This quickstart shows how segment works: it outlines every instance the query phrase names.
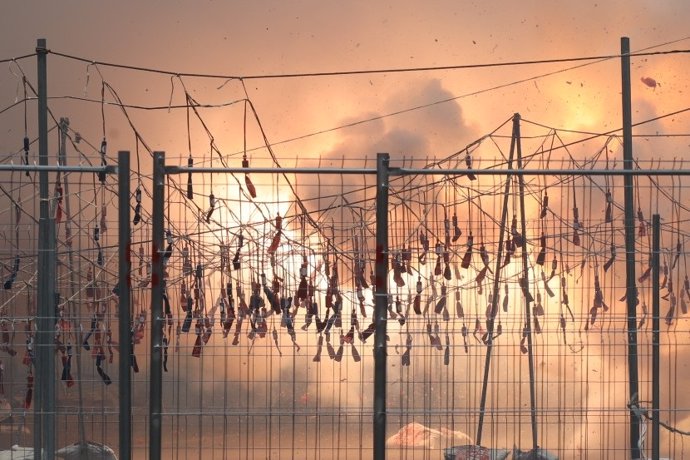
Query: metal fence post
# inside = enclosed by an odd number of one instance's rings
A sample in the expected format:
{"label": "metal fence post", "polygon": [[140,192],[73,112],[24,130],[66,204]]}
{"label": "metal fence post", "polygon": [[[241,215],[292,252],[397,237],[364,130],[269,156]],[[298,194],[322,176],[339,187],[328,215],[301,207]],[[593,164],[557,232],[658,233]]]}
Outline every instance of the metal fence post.
{"label": "metal fence post", "polygon": [[[509,156],[507,162],[506,182],[504,187],[503,200],[498,247],[498,251],[495,263],[495,274],[493,286],[493,293],[491,307],[491,312],[487,321],[487,343],[481,392],[478,425],[475,441],[477,445],[481,445],[488,388],[489,373],[493,347],[493,339],[494,323],[498,310],[498,298],[502,257],[507,220],[509,199],[513,168],[513,160],[516,150],[521,153],[520,140],[520,116],[517,112],[513,118],[513,128]],[[536,424],[533,419],[532,430],[536,436]],[[523,257],[526,257],[526,243],[523,243]],[[523,268],[526,283],[527,269]],[[526,302],[526,312],[529,312],[529,303]],[[531,407],[534,408],[534,400],[531,398]],[[522,164],[518,163],[518,169],[522,169]],[[522,218],[524,226],[525,219],[523,214]],[[530,387],[533,387],[532,380],[530,380]],[[532,358],[530,353],[530,365],[532,362]],[[525,204],[521,203],[521,210]],[[521,230],[525,235],[525,228]],[[529,326],[529,317],[526,324]],[[518,156],[519,162],[522,157]],[[524,182],[520,181],[521,187]]]}
{"label": "metal fence post", "polygon": [[660,278],[660,215],[655,213],[652,217],[652,330],[652,451],[651,458],[656,459],[660,458],[660,419],[659,415],[660,401],[660,301]]}
{"label": "metal fence post", "polygon": [[[623,176],[624,184],[624,214],[626,281],[627,326],[628,344],[628,364],[629,394],[630,402],[639,397],[637,339],[637,319],[636,308],[638,295],[636,286],[635,265],[635,225],[633,185],[633,177],[629,173]],[[630,46],[628,37],[621,37],[622,106],[623,124],[623,167],[625,171],[633,170],[632,138],[630,64]],[[631,459],[640,459],[640,450],[638,445],[639,435],[639,423],[638,416],[631,409],[630,414],[630,437]]]}
{"label": "metal fence post", "polygon": [[386,388],[387,356],[386,343],[387,325],[388,283],[388,214],[389,172],[389,154],[380,152],[377,156],[376,233],[376,255],[375,272],[376,282],[374,319],[375,323],[374,350],[374,432],[373,451],[375,460],[385,460],[386,424]]}
{"label": "metal fence post", "polygon": [[119,270],[118,294],[119,300],[118,314],[119,326],[119,397],[120,410],[119,427],[119,459],[124,460],[129,460],[131,456],[131,365],[132,343],[130,328],[131,320],[130,316],[131,284],[131,251],[130,216],[130,152],[121,150],[118,154],[118,214],[119,236],[118,240]]}
{"label": "metal fence post", "polygon": [[[54,344],[52,338],[53,327],[50,320],[55,317],[55,236],[54,223],[50,216],[49,199],[49,176],[47,170],[40,170],[39,175],[39,219],[38,258],[39,262],[38,275],[38,293],[36,346],[37,352],[37,371],[36,380],[37,396],[34,408],[35,421],[34,426],[34,458],[40,458],[42,448],[48,459],[52,458],[55,450],[54,410],[55,406],[54,355]],[[37,59],[38,136],[39,144],[38,160],[40,166],[48,166],[48,131],[47,122],[48,118],[47,97],[47,47],[45,39],[38,39],[36,47]]]}
{"label": "metal fence post", "polygon": [[161,458],[162,439],[162,356],[163,314],[162,304],[163,286],[163,263],[162,259],[164,226],[164,209],[165,153],[154,151],[153,169],[152,244],[151,251],[152,269],[151,290],[151,327],[150,360],[149,423],[149,460],[156,460]]}

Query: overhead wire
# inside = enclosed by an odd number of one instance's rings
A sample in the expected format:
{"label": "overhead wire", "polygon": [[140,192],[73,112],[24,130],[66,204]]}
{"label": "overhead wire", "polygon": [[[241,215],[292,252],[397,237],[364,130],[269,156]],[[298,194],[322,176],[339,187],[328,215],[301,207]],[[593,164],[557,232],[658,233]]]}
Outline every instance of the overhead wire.
{"label": "overhead wire", "polygon": [[[622,56],[620,55],[605,55],[599,56],[568,58],[549,60],[541,60],[519,61],[504,63],[473,64],[465,66],[441,66],[436,68],[428,67],[407,68],[399,69],[360,70],[340,72],[322,72],[298,74],[285,74],[291,77],[304,76],[326,76],[347,75],[370,72],[377,73],[394,73],[400,71],[420,71],[441,70],[445,68],[476,68],[500,66],[529,65],[557,62],[570,62],[593,61],[522,79],[513,81],[471,92],[422,104],[329,128],[273,142],[273,146],[280,145],[379,120],[427,108],[465,98],[478,95],[565,72]],[[56,55],[89,63],[89,67],[95,66],[100,75],[99,65],[171,75],[171,81],[176,77],[197,77],[235,79],[239,81],[258,78],[258,76],[226,76],[209,74],[174,72],[134,66],[130,66],[96,61],[53,51],[49,51]],[[686,53],[690,50],[657,51],[651,52],[646,50],[660,47],[686,40],[690,37],[685,37],[680,39],[648,47],[639,52],[631,53],[630,56],[647,56],[661,54]],[[112,105],[147,110],[162,110],[163,106],[148,107],[137,105],[125,105],[117,98],[118,102]],[[252,148],[245,148],[247,152],[265,149],[265,145]],[[221,107],[235,104],[241,100],[215,105],[213,107]],[[169,104],[166,108],[189,108],[189,100],[187,104],[173,107]],[[195,100],[192,106],[206,109],[207,105],[197,105]],[[75,96],[60,96],[66,98],[78,100],[83,99]],[[247,90],[243,83],[245,94],[249,97]],[[235,152],[227,156],[237,155],[241,152]],[[273,78],[280,78],[278,74]]]}
{"label": "overhead wire", "polygon": [[[181,77],[187,77],[232,80],[246,80],[300,78],[363,75],[437,71],[460,70],[546,64],[607,60],[622,57],[622,54],[615,54],[588,56],[499,62],[434,66],[347,70],[335,71],[323,71],[294,73],[238,75],[199,73],[175,71],[95,60],[52,50],[47,51],[53,55],[94,65]],[[629,53],[629,57],[642,57],[659,55],[682,54],[690,53],[690,49],[677,49],[664,51],[648,51]],[[686,37],[678,41],[690,38]]]}
{"label": "overhead wire", "polygon": [[22,60],[33,57],[37,55],[37,53],[33,52],[35,53],[32,53],[15,57],[9,58],[0,59],[0,64],[5,63],[10,63]]}

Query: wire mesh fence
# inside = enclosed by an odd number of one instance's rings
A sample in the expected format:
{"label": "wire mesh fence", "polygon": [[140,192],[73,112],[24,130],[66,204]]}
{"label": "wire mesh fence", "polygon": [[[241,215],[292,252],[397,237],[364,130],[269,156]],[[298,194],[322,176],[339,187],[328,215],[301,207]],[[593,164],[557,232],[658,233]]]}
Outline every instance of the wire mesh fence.
{"label": "wire mesh fence", "polygon": [[[2,306],[0,313],[1,347],[4,356],[0,360],[0,398],[2,405],[0,432],[3,447],[59,445],[58,454],[68,456],[76,443],[106,455],[113,452],[104,446],[117,446],[120,421],[117,392],[109,391],[113,380],[117,381],[117,361],[118,268],[121,261],[118,254],[119,230],[117,215],[118,180],[113,180],[115,168],[99,168],[88,165],[68,166],[68,156],[60,154],[59,166],[7,165],[0,174],[3,197]],[[43,201],[40,197],[40,183],[50,185],[50,196]],[[23,458],[24,449],[20,448],[7,458]],[[47,224],[47,232],[42,234],[41,224]],[[48,204],[41,210],[42,201]]]}
{"label": "wire mesh fence", "polygon": [[[639,427],[642,451],[648,450],[647,429],[652,387],[652,214],[666,215],[660,230],[662,245],[659,284],[665,328],[661,344],[677,357],[689,293],[686,289],[682,193],[684,171],[662,171],[652,164],[638,164],[634,179],[635,282],[638,299],[632,332],[626,308],[626,259],[623,198],[624,176],[611,160],[616,150],[608,142],[588,159],[550,158],[540,152],[547,135],[519,162],[513,154],[473,165],[473,158],[517,139],[497,136],[438,163],[407,160],[390,169],[387,212],[389,234],[383,250],[376,240],[378,186],[366,164],[356,167],[345,162],[331,168],[274,171],[185,168],[184,157],[168,170],[164,222],[168,231],[162,263],[165,267],[163,360],[162,423],[176,434],[162,438],[162,452],[182,456],[209,455],[221,458],[371,458],[375,414],[375,266],[386,256],[389,288],[386,293],[386,451],[394,458],[440,458],[446,448],[466,444],[513,450],[514,459],[538,446],[560,458],[621,458],[629,452],[631,423]],[[686,416],[675,397],[659,401],[662,417],[674,424]],[[668,454],[677,454],[677,437],[665,432]],[[637,339],[635,366],[629,363],[630,336]],[[668,368],[668,384],[678,381],[678,369]]]}
{"label": "wire mesh fence", "polygon": [[[79,133],[60,123],[62,165],[75,164],[74,169],[50,169],[44,196],[29,144],[0,168],[3,291],[0,295],[0,447],[39,446],[53,432],[56,450],[90,446],[99,454],[133,458],[306,459],[372,458],[380,445],[389,459],[540,457],[570,459],[629,458],[631,450],[649,459],[652,441],[660,441],[660,457],[683,458],[689,404],[685,395],[688,305],[686,171],[681,160],[659,161],[683,153],[664,138],[639,136],[639,155],[624,174],[620,136],[560,131],[516,117],[446,158],[393,157],[383,165],[379,158],[300,158],[286,168],[271,149],[251,101],[244,99],[244,152],[223,156],[185,88],[189,154],[154,163],[149,176],[148,156],[131,177],[113,181],[115,159],[106,152],[105,90],[109,89],[135,134],[136,146],[144,142],[112,86],[103,81],[101,97],[102,145],[85,148]],[[247,155],[247,114],[253,112],[270,156]],[[190,112],[197,116],[212,144],[209,155],[192,154]],[[54,283],[54,292],[38,294],[45,277]],[[91,166],[92,156],[101,160],[102,170]]]}

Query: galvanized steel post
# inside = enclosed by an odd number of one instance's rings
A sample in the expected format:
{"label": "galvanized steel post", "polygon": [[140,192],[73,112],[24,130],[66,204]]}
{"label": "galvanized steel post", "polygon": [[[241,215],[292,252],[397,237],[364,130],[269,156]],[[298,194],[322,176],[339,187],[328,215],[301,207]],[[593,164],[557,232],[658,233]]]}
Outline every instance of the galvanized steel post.
{"label": "galvanized steel post", "polygon": [[375,323],[374,350],[374,421],[373,459],[378,460],[385,460],[386,424],[386,392],[387,352],[386,347],[388,290],[388,219],[389,167],[389,154],[380,152],[377,156],[376,211],[376,251],[375,274],[376,282],[374,319]]}
{"label": "galvanized steel post", "polygon": [[[628,359],[629,400],[639,399],[637,343],[637,319],[636,308],[638,300],[635,271],[635,224],[633,186],[633,175],[625,174],[624,178],[624,221],[625,243],[626,284]],[[623,170],[628,171],[633,169],[632,136],[630,57],[629,38],[621,37],[621,44],[622,108],[623,126]],[[640,459],[639,436],[639,421],[638,416],[631,408],[630,413],[630,437],[631,459]]]}
{"label": "galvanized steel post", "polygon": [[[520,115],[516,113],[513,118],[513,128],[510,149],[507,164],[506,182],[504,187],[503,200],[497,256],[495,262],[495,272],[493,286],[493,291],[490,316],[487,320],[487,338],[485,359],[481,392],[479,416],[476,436],[475,441],[477,445],[481,445],[482,439],[484,421],[490,369],[493,347],[494,322],[498,309],[499,288],[501,267],[501,261],[503,254],[504,238],[507,226],[508,206],[513,169],[513,159],[515,154],[516,148],[520,149]],[[533,433],[536,433],[536,423],[533,423]],[[527,253],[523,243],[523,255]],[[532,399],[532,403],[531,407],[535,407]],[[522,231],[524,236],[525,232],[523,227]],[[527,302],[527,310],[530,306]],[[520,163],[518,169],[522,168]]]}
{"label": "galvanized steel post", "polygon": [[652,447],[651,458],[656,459],[660,458],[660,419],[659,415],[660,403],[660,294],[660,215],[655,213],[652,217],[652,259],[651,263],[652,267]]}
{"label": "galvanized steel post", "polygon": [[118,298],[119,344],[119,404],[120,408],[119,429],[119,459],[124,460],[129,460],[131,456],[131,416],[132,412],[131,381],[131,370],[132,339],[130,330],[131,316],[130,312],[131,264],[130,207],[130,152],[121,150],[118,154],[118,219],[119,231],[118,246],[119,268]]}
{"label": "galvanized steel post", "polygon": [[[34,425],[34,457],[39,458],[43,448],[46,458],[52,458],[55,450],[55,381],[54,344],[53,340],[55,313],[55,239],[54,222],[50,215],[49,200],[49,176],[47,170],[40,170],[39,175],[39,223],[38,254],[39,267],[37,277],[38,284],[36,322],[38,329],[36,333],[36,399],[34,407],[35,420]],[[36,47],[37,59],[38,137],[39,148],[38,157],[40,166],[48,166],[48,131],[47,122],[48,118],[47,95],[47,54],[46,39],[38,39]]]}
{"label": "galvanized steel post", "polygon": [[151,258],[152,262],[151,295],[151,327],[150,360],[149,413],[149,460],[157,460],[161,458],[162,446],[162,356],[163,316],[162,300],[163,290],[163,262],[162,258],[164,229],[164,206],[165,156],[163,152],[154,152],[153,165],[153,184],[152,235]]}

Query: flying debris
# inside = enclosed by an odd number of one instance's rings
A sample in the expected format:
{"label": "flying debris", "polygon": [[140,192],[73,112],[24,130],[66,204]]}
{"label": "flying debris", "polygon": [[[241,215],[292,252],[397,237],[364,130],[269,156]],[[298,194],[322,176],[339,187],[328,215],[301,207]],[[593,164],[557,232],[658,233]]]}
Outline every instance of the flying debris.
{"label": "flying debris", "polygon": [[641,77],[640,80],[643,84],[650,88],[655,89],[661,86],[661,84],[651,77]]}

